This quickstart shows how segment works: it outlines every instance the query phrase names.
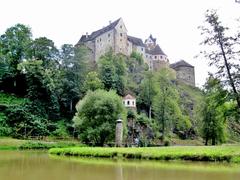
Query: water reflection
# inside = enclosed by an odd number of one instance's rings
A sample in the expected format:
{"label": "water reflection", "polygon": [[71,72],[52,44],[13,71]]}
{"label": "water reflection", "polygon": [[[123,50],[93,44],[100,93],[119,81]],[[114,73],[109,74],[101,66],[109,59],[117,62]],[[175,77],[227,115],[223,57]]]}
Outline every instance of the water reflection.
{"label": "water reflection", "polygon": [[105,159],[96,159],[80,158],[68,157],[48,156],[48,154],[44,152],[29,152],[7,151],[0,151],[0,180],[17,180],[51,180],[55,179],[60,180],[91,180],[95,179],[100,180],[155,180],[159,179],[170,180],[176,179],[181,180],[212,180],[216,179],[221,180],[238,180],[240,176],[240,165],[219,164],[213,163],[209,164],[203,163],[199,163],[165,162],[141,161],[121,161]]}

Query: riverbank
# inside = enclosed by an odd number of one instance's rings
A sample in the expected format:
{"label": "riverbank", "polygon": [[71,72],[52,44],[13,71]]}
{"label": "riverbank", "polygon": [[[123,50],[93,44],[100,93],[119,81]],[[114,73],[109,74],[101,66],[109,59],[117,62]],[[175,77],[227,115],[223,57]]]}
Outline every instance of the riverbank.
{"label": "riverbank", "polygon": [[5,137],[4,138],[0,138],[0,150],[47,150],[51,148],[56,148],[75,147],[82,147],[85,145],[78,143],[80,142],[75,141],[51,140],[47,141],[37,140],[22,140]]}
{"label": "riverbank", "polygon": [[54,148],[49,150],[49,154],[60,155],[73,156],[92,157],[113,158],[136,159],[159,160],[182,160],[199,161],[224,162],[222,161],[229,162],[233,162],[240,163],[240,145],[225,145],[223,146],[190,146],[158,147],[134,148],[114,148],[88,147],[84,147],[78,148],[80,147],[64,148]]}

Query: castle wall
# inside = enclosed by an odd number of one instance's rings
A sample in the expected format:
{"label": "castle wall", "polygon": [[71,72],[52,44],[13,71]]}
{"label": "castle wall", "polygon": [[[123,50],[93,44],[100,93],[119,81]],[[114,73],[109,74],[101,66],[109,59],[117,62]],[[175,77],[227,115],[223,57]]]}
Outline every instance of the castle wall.
{"label": "castle wall", "polygon": [[120,53],[126,55],[128,55],[128,51],[127,42],[128,44],[127,35],[127,30],[122,20],[121,19],[115,28],[114,34],[115,32],[114,39],[114,48],[115,46],[114,52],[116,53]]}
{"label": "castle wall", "polygon": [[189,85],[194,86],[195,86],[195,75],[194,68],[190,67],[179,67],[175,69],[176,71],[178,81],[179,80]]}
{"label": "castle wall", "polygon": [[114,30],[110,30],[112,31],[109,31],[97,37],[94,42],[95,46],[95,61],[98,61],[99,58],[106,53],[112,48],[114,51]]}
{"label": "castle wall", "polygon": [[127,53],[129,57],[133,51],[133,46],[132,42],[128,41],[127,44]]}

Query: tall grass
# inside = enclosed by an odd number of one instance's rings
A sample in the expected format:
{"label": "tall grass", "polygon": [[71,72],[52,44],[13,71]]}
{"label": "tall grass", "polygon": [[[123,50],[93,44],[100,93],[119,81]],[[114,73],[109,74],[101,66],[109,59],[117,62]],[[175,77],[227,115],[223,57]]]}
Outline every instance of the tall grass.
{"label": "tall grass", "polygon": [[135,148],[102,148],[98,147],[94,148],[90,147],[85,147],[79,148],[80,147],[65,148],[54,148],[49,150],[49,154],[64,155],[76,156],[93,157],[118,158],[135,159],[141,159],[164,160],[180,160],[203,161],[217,161],[236,162],[240,162],[240,146],[207,146],[209,147],[203,146],[184,146],[180,147],[169,147]]}

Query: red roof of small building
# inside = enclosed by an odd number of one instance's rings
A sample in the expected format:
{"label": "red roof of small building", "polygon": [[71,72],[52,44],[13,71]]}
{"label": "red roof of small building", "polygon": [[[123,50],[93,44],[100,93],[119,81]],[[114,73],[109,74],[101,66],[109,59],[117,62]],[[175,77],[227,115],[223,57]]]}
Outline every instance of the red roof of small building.
{"label": "red roof of small building", "polygon": [[136,99],[136,98],[129,94],[128,94],[124,97],[123,98],[124,100],[129,99]]}

